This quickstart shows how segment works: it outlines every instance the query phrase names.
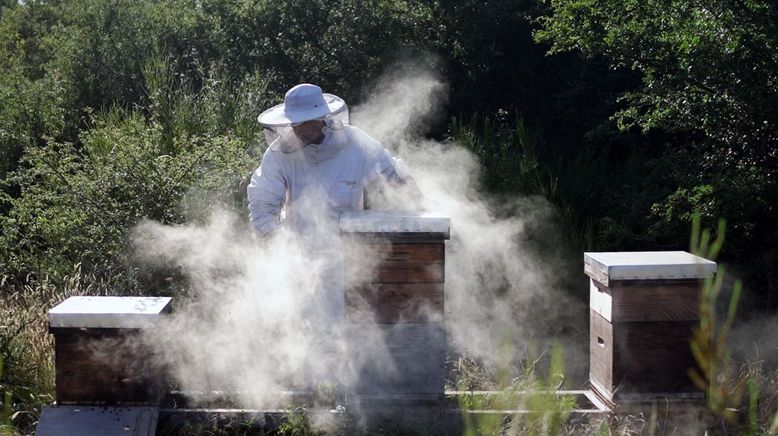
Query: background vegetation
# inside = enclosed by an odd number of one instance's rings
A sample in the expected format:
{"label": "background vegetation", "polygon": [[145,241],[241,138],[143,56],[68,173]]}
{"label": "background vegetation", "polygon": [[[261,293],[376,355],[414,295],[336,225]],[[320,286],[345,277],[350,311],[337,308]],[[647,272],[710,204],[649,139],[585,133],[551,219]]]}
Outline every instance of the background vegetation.
{"label": "background vegetation", "polygon": [[585,250],[686,249],[692,216],[697,211],[708,228],[721,216],[728,220],[728,242],[719,257],[744,284],[741,311],[778,309],[778,48],[778,8],[764,0],[690,2],[678,0],[518,0],[514,1],[290,0],[175,0],[153,1],[115,0],[26,1],[0,0],[0,278],[0,356],[5,363],[0,388],[13,396],[14,424],[23,429],[34,422],[38,406],[51,400],[51,364],[43,316],[52,303],[72,294],[173,292],[176,281],[137,267],[128,238],[131,227],[145,217],[173,224],[200,219],[218,204],[245,214],[244,187],[264,148],[255,116],[296,82],[310,81],[355,103],[366,97],[374,80],[396,62],[422,63],[441,72],[449,87],[448,115],[428,133],[438,139],[454,139],[472,149],[482,160],[483,189],[495,195],[541,194],[558,206],[574,256]]}

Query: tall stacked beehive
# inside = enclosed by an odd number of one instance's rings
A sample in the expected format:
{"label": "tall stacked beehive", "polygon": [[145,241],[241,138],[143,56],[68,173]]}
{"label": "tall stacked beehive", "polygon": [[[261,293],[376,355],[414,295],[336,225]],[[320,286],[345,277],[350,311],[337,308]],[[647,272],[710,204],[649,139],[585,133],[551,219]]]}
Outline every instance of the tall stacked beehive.
{"label": "tall stacked beehive", "polygon": [[699,320],[699,293],[704,279],[713,275],[716,268],[715,263],[685,252],[631,252],[585,253],[585,272],[590,278],[590,384],[593,391],[613,408],[621,401],[643,400],[661,397],[672,397],[700,395],[688,375],[688,370],[696,365],[690,349],[690,337]]}
{"label": "tall stacked beehive", "polygon": [[[341,233],[350,243],[359,245],[373,261],[371,270],[347,273],[346,302],[346,319],[354,333],[355,357],[360,366],[359,380],[352,389],[361,397],[437,399],[443,396],[446,336],[443,324],[445,267],[445,242],[449,237],[449,219],[442,215],[383,211],[356,211],[342,214],[340,222]],[[378,356],[360,355],[361,351],[368,354],[378,352]]]}

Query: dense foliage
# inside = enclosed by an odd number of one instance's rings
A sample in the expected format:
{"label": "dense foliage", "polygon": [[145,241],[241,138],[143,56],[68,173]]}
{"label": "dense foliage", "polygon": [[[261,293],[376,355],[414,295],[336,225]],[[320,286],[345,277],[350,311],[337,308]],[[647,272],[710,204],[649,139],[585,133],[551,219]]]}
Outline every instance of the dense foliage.
{"label": "dense foliage", "polygon": [[675,130],[699,131],[707,138],[731,147],[732,158],[775,165],[775,145],[778,140],[778,62],[778,11],[767,3],[759,0],[734,1],[722,0],[699,3],[684,1],[627,1],[551,0],[552,15],[541,19],[544,28],[537,32],[538,40],[552,42],[551,53],[576,49],[588,56],[605,56],[613,68],[630,68],[641,73],[642,85],[622,96],[629,105],[617,113],[617,120],[624,126],[638,125],[644,129],[659,127]]}
{"label": "dense foliage", "polygon": [[[355,102],[366,95],[378,75],[409,62],[438,70],[450,83],[450,112],[468,120],[449,129],[443,122],[432,130],[437,137],[469,131],[474,135],[472,148],[480,154],[489,140],[499,148],[511,148],[511,131],[518,129],[537,146],[537,162],[554,199],[570,218],[573,234],[591,233],[593,216],[601,205],[589,202],[603,177],[592,159],[607,160],[610,146],[631,154],[630,135],[619,135],[606,118],[616,103],[603,96],[623,90],[621,73],[610,74],[598,62],[584,63],[575,56],[546,58],[544,49],[532,40],[530,19],[543,9],[536,3],[425,2],[343,1],[336,8],[317,2],[185,1],[148,2],[79,0],[70,2],[34,1],[4,9],[0,29],[3,35],[0,91],[5,103],[0,110],[0,138],[4,159],[1,210],[5,230],[0,238],[3,271],[12,286],[29,277],[63,276],[78,262],[90,273],[127,277],[125,293],[140,286],[132,276],[126,232],[142,217],[180,223],[186,219],[182,202],[204,185],[236,188],[228,201],[239,210],[244,206],[239,181],[256,164],[261,146],[252,117],[293,83],[308,79]],[[515,161],[495,153],[483,166],[506,181],[501,185],[484,180],[487,191],[511,195],[533,193]],[[220,148],[238,153],[243,143],[243,154],[230,161],[211,162]],[[472,116],[481,112],[497,134],[491,137]],[[508,111],[522,113],[523,117],[505,117]]]}
{"label": "dense foliage", "polygon": [[178,223],[186,219],[182,203],[203,185],[235,188],[230,199],[240,199],[240,185],[262,150],[253,116],[291,84],[308,79],[355,102],[368,94],[375,77],[405,61],[437,69],[450,85],[449,112],[459,121],[434,127],[432,135],[462,140],[483,159],[485,190],[500,194],[542,194],[563,210],[572,240],[579,249],[683,248],[692,212],[699,211],[709,223],[718,217],[728,218],[731,238],[724,259],[741,263],[747,283],[774,304],[777,230],[769,224],[776,215],[776,79],[778,27],[773,6],[757,1],[731,3],[722,0],[702,6],[686,2],[604,2],[555,0],[549,3],[342,1],[335,8],[321,2],[201,1],[174,0],[155,2],[77,0],[69,2],[5,2],[0,23],[0,155],[3,271],[10,285],[30,276],[61,275],[76,263],[112,274],[130,267],[124,260],[127,229],[143,217]]}
{"label": "dense foliage", "polygon": [[[483,190],[496,196],[543,195],[557,206],[575,257],[583,250],[687,249],[691,217],[698,211],[707,227],[720,218],[728,219],[728,243],[721,257],[745,283],[744,303],[778,308],[778,53],[778,8],[764,0],[691,2],[680,0],[519,0],[515,1],[295,0],[69,0],[0,1],[0,294],[23,300],[31,289],[67,288],[76,270],[84,282],[77,289],[134,293],[171,285],[139,269],[132,255],[131,228],[145,218],[173,224],[199,219],[218,204],[245,218],[245,184],[264,147],[255,116],[295,83],[309,80],[355,104],[368,97],[378,76],[408,64],[434,70],[448,83],[448,111],[428,134],[438,140],[456,140],[481,158]],[[5,380],[36,371],[19,369],[21,345],[7,338],[0,339],[0,356],[7,362]],[[47,380],[47,374],[38,374],[25,380]],[[36,392],[50,389],[48,382],[41,382]]]}
{"label": "dense foliage", "polygon": [[605,58],[613,69],[630,69],[640,74],[641,84],[618,97],[626,104],[613,117],[621,128],[638,127],[645,132],[659,128],[674,134],[662,158],[651,163],[656,174],[646,180],[649,187],[668,183],[667,192],[643,212],[650,212],[651,222],[642,226],[653,241],[668,244],[684,229],[693,211],[699,211],[710,225],[717,216],[729,220],[729,258],[739,260],[751,285],[773,306],[777,303],[778,279],[776,275],[778,235],[774,223],[778,215],[778,11],[774,3],[757,0],[736,1],[720,0],[701,3],[678,0],[636,1],[550,0],[550,15],[540,19],[543,28],[536,33],[538,40],[551,43],[551,53],[575,49],[590,58]]}
{"label": "dense foliage", "polygon": [[59,276],[76,264],[112,275],[132,267],[125,259],[128,227],[144,217],[179,223],[187,219],[182,204],[203,185],[235,188],[228,196],[238,210],[243,206],[239,186],[262,151],[254,115],[292,84],[306,79],[355,102],[368,95],[377,76],[409,62],[436,69],[449,84],[449,111],[455,122],[433,125],[433,137],[453,136],[482,157],[485,190],[501,195],[543,194],[561,208],[575,249],[683,249],[692,213],[699,210],[709,226],[718,216],[729,219],[730,243],[723,259],[737,263],[751,289],[775,305],[778,233],[770,223],[776,215],[776,79],[778,26],[773,5],[757,1],[729,3],[723,0],[701,6],[687,2],[595,2],[586,0],[539,2],[340,1],[334,6],[322,2],[206,1],[172,0],[157,2],[75,0],[68,2],[5,2],[0,21],[0,147],[2,180],[0,258],[7,284],[21,283],[24,277]]}

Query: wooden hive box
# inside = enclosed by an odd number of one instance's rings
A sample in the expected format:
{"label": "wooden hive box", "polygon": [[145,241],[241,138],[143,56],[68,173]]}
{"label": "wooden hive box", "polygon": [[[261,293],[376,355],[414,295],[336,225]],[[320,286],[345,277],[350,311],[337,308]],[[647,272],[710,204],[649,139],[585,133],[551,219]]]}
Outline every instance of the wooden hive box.
{"label": "wooden hive box", "polygon": [[161,395],[162,377],[149,348],[143,343],[142,330],[156,327],[161,317],[171,311],[171,297],[100,297],[78,296],[69,298],[49,311],[49,330],[55,337],[55,364],[56,404],[125,405],[156,405]]}
{"label": "wooden hive box", "polygon": [[713,275],[716,269],[715,263],[685,252],[671,251],[667,252],[615,252],[585,253],[585,272],[590,278],[590,384],[593,391],[612,407],[620,401],[643,400],[660,397],[695,396],[700,395],[688,376],[688,370],[695,366],[689,342],[693,330],[699,320],[699,293],[704,279]]}
{"label": "wooden hive box", "polygon": [[[386,359],[372,359],[368,356],[354,356],[360,362],[369,362],[360,368],[360,377],[353,389],[358,395],[379,397],[394,396],[422,399],[438,399],[444,395],[446,336],[443,324],[445,268],[445,242],[449,237],[450,218],[437,214],[394,211],[367,211],[344,212],[340,220],[341,234],[352,242],[359,244],[376,261],[371,271],[347,272],[346,301],[346,319],[351,325],[355,353],[368,352],[376,347],[359,347],[360,341],[375,341],[375,329],[379,330],[392,371],[386,371]],[[367,323],[372,328],[364,328]]]}

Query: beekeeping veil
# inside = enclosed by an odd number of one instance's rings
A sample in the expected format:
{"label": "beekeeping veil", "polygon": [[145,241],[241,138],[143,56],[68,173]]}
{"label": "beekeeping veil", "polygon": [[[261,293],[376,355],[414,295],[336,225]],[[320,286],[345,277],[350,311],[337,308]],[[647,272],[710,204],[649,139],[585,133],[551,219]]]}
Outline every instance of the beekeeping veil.
{"label": "beekeeping veil", "polygon": [[295,135],[293,127],[305,121],[320,119],[326,122],[322,132],[325,134],[342,129],[349,121],[348,109],[344,100],[334,95],[322,92],[321,87],[308,83],[296,85],[285,94],[284,103],[271,107],[258,116],[258,121],[263,125],[267,143],[279,147],[282,151],[289,152],[300,149],[305,144]]}

